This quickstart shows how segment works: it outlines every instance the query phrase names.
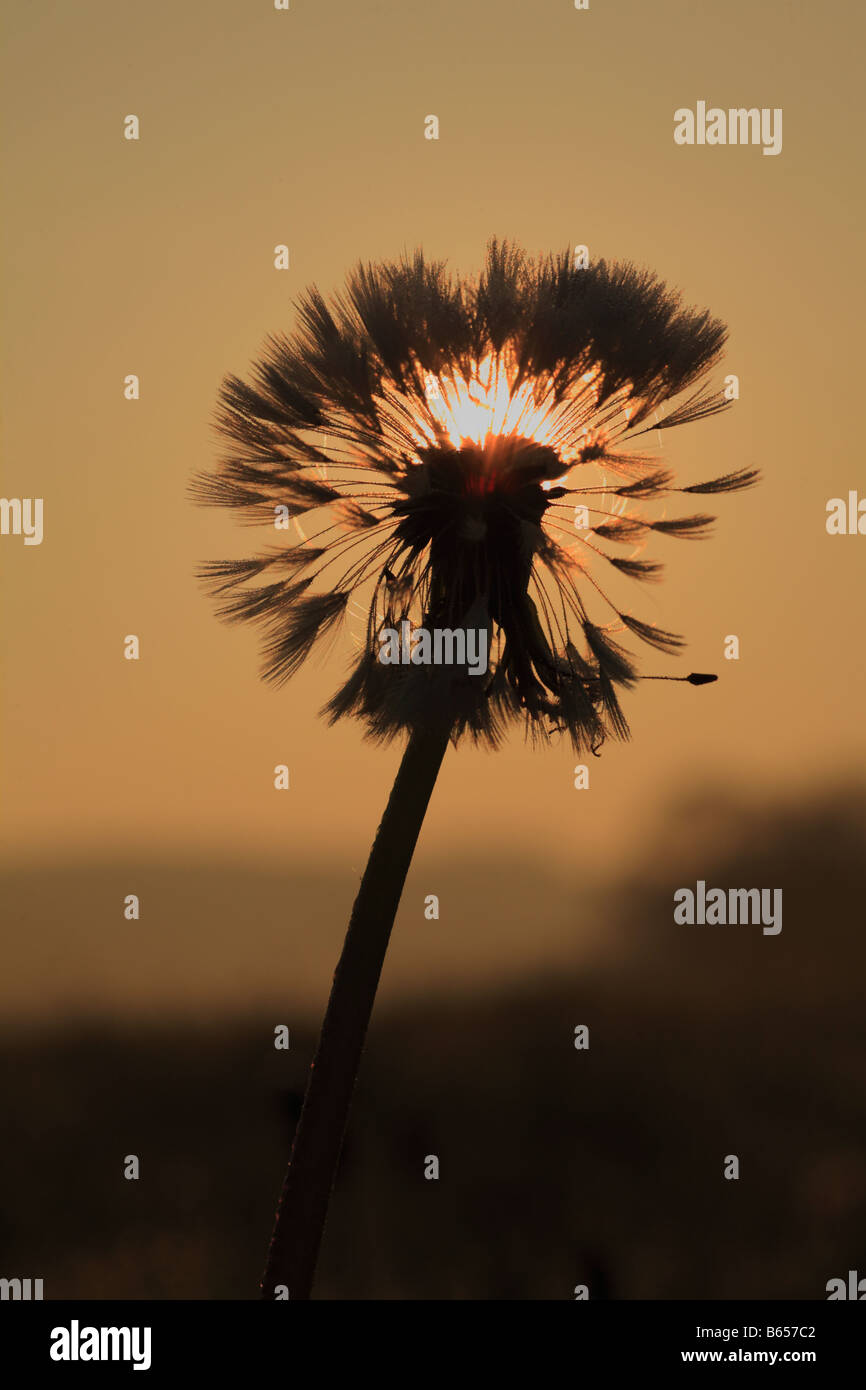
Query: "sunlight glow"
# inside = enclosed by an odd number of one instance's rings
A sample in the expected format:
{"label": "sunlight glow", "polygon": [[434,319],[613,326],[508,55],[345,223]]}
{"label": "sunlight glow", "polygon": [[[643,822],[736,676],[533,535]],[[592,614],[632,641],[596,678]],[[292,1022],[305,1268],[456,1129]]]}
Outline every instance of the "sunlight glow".
{"label": "sunlight glow", "polygon": [[[437,377],[428,373],[425,383],[427,404],[432,419],[456,450],[468,441],[482,446],[492,437],[519,436],[554,448],[557,438],[558,412],[555,406],[552,387],[525,381],[513,392],[510,384],[513,374],[500,356],[491,353],[474,365],[468,381],[457,368],[448,376]],[[435,443],[435,433],[418,442]],[[426,437],[430,428],[422,424]]]}

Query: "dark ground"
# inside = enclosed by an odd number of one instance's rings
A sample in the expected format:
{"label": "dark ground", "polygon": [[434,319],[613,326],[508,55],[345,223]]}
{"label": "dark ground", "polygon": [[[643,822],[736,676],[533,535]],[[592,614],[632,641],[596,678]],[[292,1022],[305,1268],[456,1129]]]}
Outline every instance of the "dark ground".
{"label": "dark ground", "polygon": [[[676,852],[676,875],[660,850],[610,898],[610,939],[619,945],[606,967],[529,983],[475,1003],[435,998],[376,1014],[320,1265],[319,1298],[572,1299],[575,1284],[588,1283],[591,1298],[826,1298],[826,1280],[866,1266],[866,1018],[864,1014],[864,797],[845,791],[818,808],[726,813],[728,847],[707,858],[696,808]],[[314,1032],[293,1027],[290,1052],[274,1051],[272,1009],[250,1017],[148,1026],[99,1023],[6,1033],[0,1042],[4,1140],[0,1154],[0,1274],[45,1279],[45,1298],[255,1298]],[[672,892],[699,877],[723,886],[783,886],[786,916],[780,937],[763,937],[759,927],[677,927],[672,922]],[[590,1050],[576,1052],[571,1038],[578,1022],[590,1026]],[[122,1178],[124,1155],[141,1159],[140,1181]],[[740,1159],[739,1181],[722,1177],[729,1153]],[[428,1154],[440,1158],[440,1179],[424,1180]]]}

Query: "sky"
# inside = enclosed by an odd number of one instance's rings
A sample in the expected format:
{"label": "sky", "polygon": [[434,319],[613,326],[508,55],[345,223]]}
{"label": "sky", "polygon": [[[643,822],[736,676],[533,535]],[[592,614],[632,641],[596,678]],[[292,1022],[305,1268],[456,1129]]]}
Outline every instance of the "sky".
{"label": "sky", "polygon": [[[591,256],[641,263],[730,326],[724,372],[738,375],[741,397],[726,414],[668,434],[668,459],[687,482],[746,466],[763,470],[759,489],[718,500],[716,536],[697,546],[659,538],[652,556],[668,562],[664,584],[634,591],[635,612],[689,638],[678,669],[719,671],[714,687],[644,684],[626,698],[632,743],[606,745],[585,791],[575,791],[569,744],[533,752],[516,729],[502,751],[449,750],[418,851],[434,865],[457,853],[530,857],[557,872],[614,871],[657,831],[667,805],[693,787],[804,798],[864,763],[863,572],[866,538],[826,534],[826,502],[866,485],[860,451],[863,184],[858,172],[863,134],[851,110],[861,82],[862,10],[859,5],[634,3],[490,0],[390,4],[293,0],[287,12],[247,1],[92,3],[23,7],[5,44],[2,427],[3,495],[44,498],[43,544],[3,535],[3,855],[19,865],[163,858],[333,864],[341,874],[362,865],[401,752],[372,746],[351,721],[329,729],[317,712],[340,682],[351,647],[345,642],[278,691],[260,682],[255,632],[221,626],[193,577],[202,560],[244,554],[253,533],[188,501],[189,478],[217,456],[211,420],[221,378],[247,372],[268,333],[293,329],[295,299],[310,284],[332,293],[359,259],[391,259],[418,246],[459,272],[477,273],[490,236],[512,237],[534,254],[585,244]],[[698,103],[783,109],[783,148],[677,146],[673,112]],[[126,374],[140,375],[141,399],[124,400]],[[289,765],[290,790],[274,790],[273,768]],[[127,114],[140,117],[140,140],[122,138]],[[290,269],[273,269],[276,244],[289,245]],[[124,660],[124,637],[139,636],[140,660]],[[424,139],[427,115],[439,116],[439,140]],[[739,636],[739,660],[723,657],[728,635]]]}

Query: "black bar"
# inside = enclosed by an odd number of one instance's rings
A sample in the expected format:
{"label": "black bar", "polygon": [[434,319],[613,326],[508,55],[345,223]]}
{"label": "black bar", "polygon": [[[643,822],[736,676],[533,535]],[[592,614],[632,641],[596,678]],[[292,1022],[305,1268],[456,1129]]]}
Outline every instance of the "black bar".
{"label": "black bar", "polygon": [[[60,1383],[71,1377],[99,1378],[100,1371],[137,1382],[132,1357],[143,1363],[137,1380],[167,1384],[189,1374],[188,1384],[205,1384],[237,1375],[239,1385],[261,1370],[276,1371],[287,1384],[310,1382],[310,1359],[316,1374],[332,1379],[337,1357],[344,1355],[348,1373],[377,1381],[383,1373],[410,1384],[422,1370],[426,1381],[438,1363],[452,1379],[458,1366],[483,1359],[487,1380],[498,1362],[514,1370],[513,1356],[524,1348],[536,1362],[538,1386],[559,1380],[555,1364],[576,1377],[589,1368],[599,1375],[638,1370],[649,1377],[676,1367],[706,1364],[783,1366],[806,1365],[827,1384],[827,1374],[861,1367],[866,1310],[838,1301],[659,1302],[575,1302],[567,1307],[553,1303],[433,1302],[289,1302],[232,1302],[4,1302],[0,1308],[0,1371],[18,1366],[14,1384],[27,1385],[33,1372]],[[104,1349],[88,1329],[129,1329],[129,1340],[117,1338],[117,1350],[128,1352],[129,1360],[55,1360],[50,1351]],[[103,1346],[110,1357],[113,1339],[107,1337]],[[149,1349],[143,1329],[150,1329]]]}

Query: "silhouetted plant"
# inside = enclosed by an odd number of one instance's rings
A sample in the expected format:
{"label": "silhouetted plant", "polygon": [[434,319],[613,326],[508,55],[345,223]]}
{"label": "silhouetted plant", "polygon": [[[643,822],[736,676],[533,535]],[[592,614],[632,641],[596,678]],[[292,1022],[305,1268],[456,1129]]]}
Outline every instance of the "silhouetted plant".
{"label": "silhouetted plant", "polygon": [[[683,640],[624,611],[604,593],[599,567],[642,580],[657,579],[660,566],[634,553],[654,532],[681,538],[703,537],[714,518],[703,512],[670,520],[653,506],[671,492],[698,495],[737,491],[756,481],[753,469],[678,488],[647,437],[717,413],[729,403],[708,376],[719,361],[727,329],[707,313],[689,309],[652,274],[625,264],[574,268],[568,254],[531,261],[515,246],[491,241],[481,276],[457,280],[418,253],[397,263],[359,266],[330,306],[314,288],[298,304],[300,327],[293,337],[271,336],[249,384],[232,375],[222,385],[218,427],[232,447],[216,469],[195,479],[195,499],[237,509],[246,520],[263,522],[330,509],[328,522],[294,546],[275,546],[247,560],[208,563],[201,573],[224,619],[259,623],[265,634],[263,676],[280,684],[298,669],[321,637],[334,630],[352,601],[363,605],[366,631],[351,673],[324,709],[330,720],[357,715],[377,741],[407,733],[408,744],[355,901],[294,1143],[263,1284],[266,1296],[284,1284],[292,1298],[308,1298],[369,1017],[406,873],[447,744],[464,734],[495,747],[510,722],[520,721],[533,738],[566,731],[577,751],[597,751],[606,735],[629,736],[617,689],[633,687],[639,671],[618,638],[627,631],[664,653],[676,652]],[[405,621],[413,628],[486,630],[490,665],[482,677],[460,666],[387,665],[378,659],[376,635]],[[715,677],[692,674],[684,678],[698,685]]]}

